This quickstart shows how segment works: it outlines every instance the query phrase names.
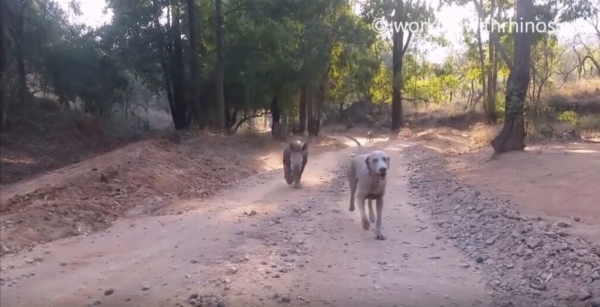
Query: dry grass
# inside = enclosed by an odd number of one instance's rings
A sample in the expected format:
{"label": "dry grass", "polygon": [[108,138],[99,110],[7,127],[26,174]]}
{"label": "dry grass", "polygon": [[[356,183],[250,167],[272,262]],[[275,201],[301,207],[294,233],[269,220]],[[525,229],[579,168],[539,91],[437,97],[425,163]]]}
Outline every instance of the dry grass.
{"label": "dry grass", "polygon": [[583,97],[588,97],[592,95],[596,95],[600,94],[600,78],[593,79],[588,79],[590,80],[583,79],[579,81],[565,84],[559,89],[554,93],[568,99],[579,99]]}
{"label": "dry grass", "polygon": [[498,134],[502,127],[501,125],[493,125],[477,124],[469,131],[469,135],[471,140],[471,150],[475,150],[480,149],[484,147],[489,147],[492,139]]}

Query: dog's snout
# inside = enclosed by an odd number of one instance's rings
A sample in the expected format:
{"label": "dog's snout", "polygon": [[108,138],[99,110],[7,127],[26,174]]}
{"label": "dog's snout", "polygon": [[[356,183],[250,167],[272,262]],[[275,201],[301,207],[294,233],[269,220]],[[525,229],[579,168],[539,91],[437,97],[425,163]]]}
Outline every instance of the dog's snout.
{"label": "dog's snout", "polygon": [[385,174],[387,170],[385,167],[380,167],[379,170],[380,173]]}

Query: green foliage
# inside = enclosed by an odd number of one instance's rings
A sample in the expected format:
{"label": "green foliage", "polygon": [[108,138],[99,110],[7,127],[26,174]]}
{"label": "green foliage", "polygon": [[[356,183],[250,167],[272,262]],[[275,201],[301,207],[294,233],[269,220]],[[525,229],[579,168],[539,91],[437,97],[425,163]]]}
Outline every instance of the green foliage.
{"label": "green foliage", "polygon": [[558,121],[568,123],[574,126],[577,126],[579,123],[578,116],[575,112],[571,111],[565,111],[561,113],[560,113],[558,117],[557,118]]}
{"label": "green foliage", "polygon": [[[68,22],[69,14],[78,14],[78,4],[74,1],[69,11],[63,10],[54,0],[7,0],[2,2],[2,49],[8,51],[2,69],[3,95],[16,97],[26,79],[29,92],[40,91],[55,94],[64,105],[80,101],[85,111],[107,117],[116,105],[128,105],[132,102],[168,100],[173,119],[185,122],[179,126],[186,129],[192,120],[204,119],[210,125],[214,120],[216,106],[214,0],[196,0],[191,16],[184,0],[107,0],[107,7],[114,13],[111,22],[97,29]],[[346,0],[229,0],[223,2],[224,80],[227,113],[239,123],[244,114],[249,115],[270,109],[272,99],[276,98],[284,114],[297,116],[300,87],[308,88],[315,114],[336,112],[354,101],[365,98],[375,102],[391,103],[392,78],[390,41],[377,37],[370,24],[376,18],[386,18],[390,23],[397,0],[374,0],[366,2],[359,17],[352,10],[351,2]],[[429,63],[410,47],[404,56],[402,74],[402,97],[413,104],[446,103],[467,99],[474,104],[483,92],[480,82],[491,68],[487,43],[483,42],[484,65],[480,64],[481,56],[475,32],[465,27],[463,34],[464,51],[452,55],[441,64]],[[537,73],[533,78],[534,90],[553,85],[552,75],[559,70],[561,49],[554,37],[541,35],[533,48],[532,64]],[[597,13],[597,9],[584,0],[578,0],[563,10],[559,10],[562,1],[552,1],[536,7],[537,19],[545,21],[567,21]],[[434,11],[426,1],[404,1],[403,22],[434,20]],[[446,39],[423,32],[412,38],[412,47],[421,42],[433,42],[441,46],[449,46]],[[497,85],[500,92],[509,74],[508,65],[499,60]],[[502,34],[498,39],[510,58],[514,41],[512,35]],[[199,78],[191,79],[192,58],[199,58]],[[190,37],[189,17],[195,17],[198,24],[197,37]],[[442,4],[473,5],[471,0],[444,0]],[[503,1],[501,10],[505,18],[514,1]],[[492,1],[483,2],[483,17],[488,17]],[[190,45],[191,40],[198,43],[198,54],[191,54]],[[202,88],[201,97],[193,97],[195,88]],[[497,108],[502,109],[502,95],[497,95]],[[20,32],[18,25],[22,19],[24,26]]]}
{"label": "green foliage", "polygon": [[[67,12],[63,11],[56,2],[49,0],[23,1],[19,4],[12,0],[12,5],[9,5],[12,25],[11,39],[22,42],[21,46],[13,45],[15,57],[11,59],[12,65],[18,66],[16,62],[21,60],[15,55],[20,52],[28,81],[27,87],[40,87],[39,90],[56,95],[62,103],[66,104],[78,100],[82,102],[84,111],[101,116],[110,116],[113,104],[122,100],[127,89],[129,80],[125,75],[125,70],[114,58],[104,52],[97,43],[95,32],[85,26],[70,24],[67,20]],[[23,23],[23,31],[19,33],[17,24],[22,17]],[[10,82],[15,86],[22,86],[15,82]],[[12,76],[3,75],[7,80]],[[78,10],[75,3],[72,8]],[[20,78],[16,74],[12,78]]]}

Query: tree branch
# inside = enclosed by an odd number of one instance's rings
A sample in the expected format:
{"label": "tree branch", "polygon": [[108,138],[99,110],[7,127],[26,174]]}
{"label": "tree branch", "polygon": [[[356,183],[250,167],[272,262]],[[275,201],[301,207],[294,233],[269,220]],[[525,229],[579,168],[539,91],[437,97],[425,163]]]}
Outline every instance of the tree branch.
{"label": "tree branch", "polygon": [[234,127],[232,131],[232,133],[235,133],[242,124],[249,120],[253,118],[257,118],[272,113],[269,111],[265,111],[267,112],[255,113],[253,114],[245,117],[240,120]]}
{"label": "tree branch", "polygon": [[410,31],[409,32],[406,43],[405,44],[402,48],[401,51],[400,58],[402,59],[404,56],[407,50],[412,37],[413,33],[414,32]]}
{"label": "tree branch", "polygon": [[[493,41],[492,42],[501,56],[506,65],[508,66],[509,70],[512,70],[512,66],[513,68],[512,62],[505,49],[500,43],[498,37],[490,32],[489,39]],[[478,13],[478,18],[482,18],[484,17],[484,13],[483,9],[477,1],[471,1],[473,2]]]}

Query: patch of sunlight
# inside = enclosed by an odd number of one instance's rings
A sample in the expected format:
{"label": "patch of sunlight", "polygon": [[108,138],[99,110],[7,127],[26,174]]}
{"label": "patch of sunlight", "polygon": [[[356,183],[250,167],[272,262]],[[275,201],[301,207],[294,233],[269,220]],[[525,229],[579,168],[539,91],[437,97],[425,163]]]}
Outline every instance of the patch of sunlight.
{"label": "patch of sunlight", "polygon": [[445,153],[443,152],[445,151],[440,148],[434,146],[426,145],[425,146],[425,147],[430,149],[434,150],[439,153]]}
{"label": "patch of sunlight", "polygon": [[400,143],[402,144],[397,144],[389,146],[388,145],[385,149],[387,150],[394,151],[400,151],[404,148],[408,148],[409,147],[414,146],[414,144]]}
{"label": "patch of sunlight", "polygon": [[0,159],[2,162],[14,164],[34,164],[38,162],[38,160],[31,158],[19,158],[13,159],[4,157],[0,158]]}
{"label": "patch of sunlight", "polygon": [[581,149],[575,149],[571,150],[566,150],[566,152],[573,153],[597,153],[599,152],[595,150]]}

